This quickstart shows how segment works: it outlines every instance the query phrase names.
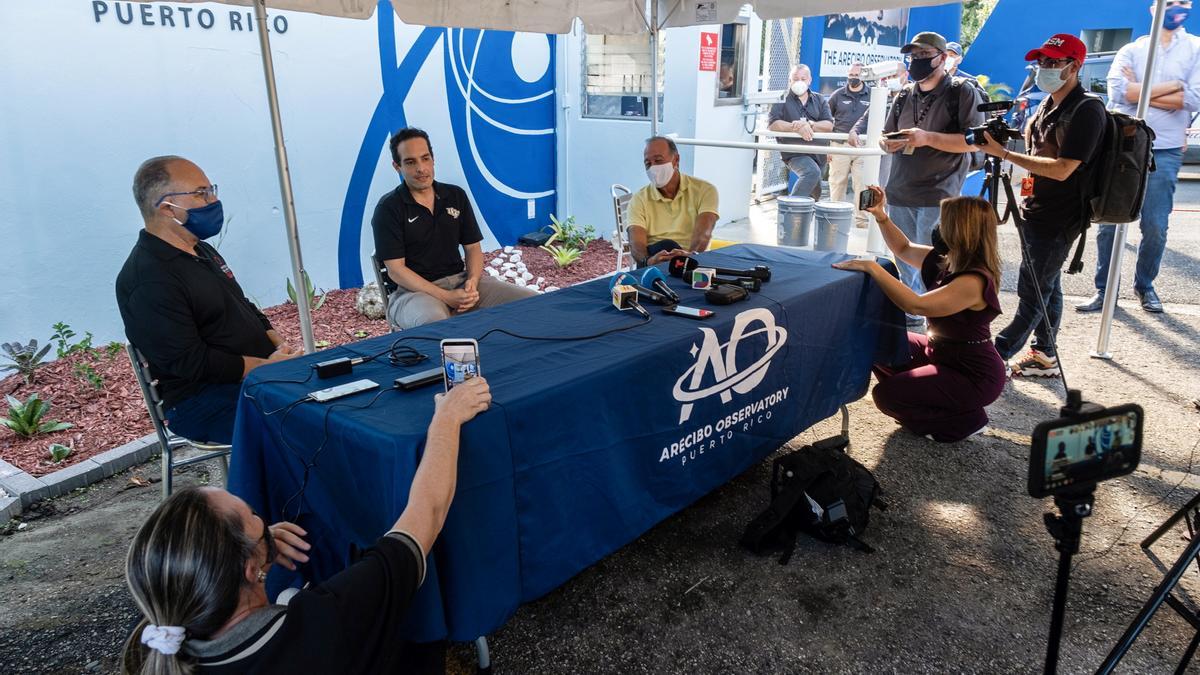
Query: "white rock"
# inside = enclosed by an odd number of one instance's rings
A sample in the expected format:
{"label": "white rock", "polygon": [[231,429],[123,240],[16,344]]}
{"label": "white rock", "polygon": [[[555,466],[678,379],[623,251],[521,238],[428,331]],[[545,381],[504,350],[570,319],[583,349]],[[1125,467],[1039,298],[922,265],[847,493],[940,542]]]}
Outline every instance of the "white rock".
{"label": "white rock", "polygon": [[528,285],[522,279],[518,278],[513,280],[513,282],[516,286],[521,287],[525,287]]}
{"label": "white rock", "polygon": [[518,262],[514,265],[517,270],[518,270],[523,272],[527,270],[527,266],[523,263],[522,262]]}
{"label": "white rock", "polygon": [[534,276],[528,272],[523,272],[520,277],[523,281],[527,282],[533,280]]}
{"label": "white rock", "polygon": [[515,251],[510,255],[510,259],[515,262],[520,260],[522,257],[522,251]]}
{"label": "white rock", "polygon": [[545,279],[546,278],[538,276],[540,277],[537,277],[536,282],[539,286],[545,283]]}
{"label": "white rock", "polygon": [[500,277],[500,273],[496,268],[488,267],[487,272],[490,276],[495,277]]}
{"label": "white rock", "polygon": [[386,311],[383,302],[382,295],[376,282],[372,281],[364,285],[358,292],[355,305],[358,312],[369,319],[380,319],[384,318]]}
{"label": "white rock", "polygon": [[549,286],[544,290],[547,292],[551,292],[559,290],[559,288],[555,286]]}
{"label": "white rock", "polygon": [[503,262],[503,258],[499,256],[494,258],[490,261],[489,265],[495,267],[500,267]]}
{"label": "white rock", "polygon": [[511,270],[511,269],[504,272],[503,277],[510,279],[514,279],[518,278],[518,274],[515,270]]}
{"label": "white rock", "polygon": [[504,253],[508,254],[509,253],[513,253],[514,251],[514,247],[512,246],[505,246],[503,249]]}

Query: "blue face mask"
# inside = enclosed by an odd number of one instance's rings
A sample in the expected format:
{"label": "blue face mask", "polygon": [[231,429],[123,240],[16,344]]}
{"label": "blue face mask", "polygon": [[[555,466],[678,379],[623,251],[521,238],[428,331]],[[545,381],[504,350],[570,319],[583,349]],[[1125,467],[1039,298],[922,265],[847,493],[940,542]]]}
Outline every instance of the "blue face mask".
{"label": "blue face mask", "polygon": [[1178,28],[1187,20],[1189,13],[1189,9],[1181,6],[1173,6],[1167,8],[1164,16],[1163,27],[1165,30],[1172,31]]}
{"label": "blue face mask", "polygon": [[[177,219],[173,219],[199,239],[205,240],[216,235],[221,231],[224,221],[222,204],[219,199],[205,206],[185,210],[187,214],[187,220],[182,222]],[[178,208],[182,208],[168,202],[164,202]]]}

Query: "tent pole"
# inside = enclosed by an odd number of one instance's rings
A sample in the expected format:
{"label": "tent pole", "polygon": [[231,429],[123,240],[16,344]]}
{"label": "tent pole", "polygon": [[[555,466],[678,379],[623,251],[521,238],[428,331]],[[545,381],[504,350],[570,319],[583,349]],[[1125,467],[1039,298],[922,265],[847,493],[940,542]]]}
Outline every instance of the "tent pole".
{"label": "tent pole", "polygon": [[305,354],[314,352],[314,343],[311,319],[310,299],[307,290],[306,274],[303,267],[291,181],[275,83],[274,69],[269,41],[265,0],[253,0],[272,127],[279,181],[292,267],[293,284],[296,290],[296,301]]}
{"label": "tent pole", "polygon": [[[1109,360],[1112,356],[1109,347],[1113,319],[1120,289],[1122,262],[1128,227],[1126,223],[1115,224],[1115,229],[1109,266],[1101,322],[1095,349],[1089,353],[1091,357]],[[1137,118],[1144,119],[1148,110],[1151,90],[1153,85],[1152,79],[1166,8],[1166,0],[1157,0],[1149,38],[1149,47],[1136,114]]]}
{"label": "tent pole", "polygon": [[659,58],[658,45],[659,34],[658,9],[658,0],[650,0],[650,32],[651,66],[650,116],[651,136],[657,136],[659,120],[658,83]]}

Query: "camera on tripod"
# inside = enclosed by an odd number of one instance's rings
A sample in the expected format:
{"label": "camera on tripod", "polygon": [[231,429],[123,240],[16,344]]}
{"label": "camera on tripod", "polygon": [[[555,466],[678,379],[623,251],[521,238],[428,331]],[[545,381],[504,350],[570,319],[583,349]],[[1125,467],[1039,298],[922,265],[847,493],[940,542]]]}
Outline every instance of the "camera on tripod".
{"label": "camera on tripod", "polygon": [[980,146],[986,145],[987,141],[984,135],[985,131],[1000,144],[1006,144],[1011,140],[1021,138],[1021,130],[1010,128],[1005,121],[1004,116],[1015,104],[1011,101],[997,101],[978,105],[976,111],[991,114],[985,124],[978,127],[967,128],[964,132],[966,142],[971,145]]}

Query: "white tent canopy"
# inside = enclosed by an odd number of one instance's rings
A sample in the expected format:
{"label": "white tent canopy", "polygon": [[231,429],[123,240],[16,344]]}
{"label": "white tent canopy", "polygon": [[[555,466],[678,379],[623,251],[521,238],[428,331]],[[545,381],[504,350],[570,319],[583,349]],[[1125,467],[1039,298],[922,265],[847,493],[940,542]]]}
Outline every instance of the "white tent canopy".
{"label": "white tent canopy", "polygon": [[[594,34],[629,34],[649,31],[648,3],[643,0],[392,0],[397,17],[410,25],[441,26],[560,34],[570,32],[575,18],[580,19]],[[764,20],[903,7],[944,4],[944,0],[754,0],[658,0],[659,28],[733,22],[748,4]],[[331,16],[365,19],[373,15],[377,0],[267,0],[267,8],[298,11]],[[223,4],[253,6],[255,0],[216,0]],[[175,0],[186,2],[198,2],[204,0]]]}

